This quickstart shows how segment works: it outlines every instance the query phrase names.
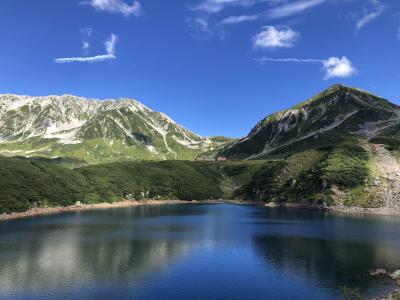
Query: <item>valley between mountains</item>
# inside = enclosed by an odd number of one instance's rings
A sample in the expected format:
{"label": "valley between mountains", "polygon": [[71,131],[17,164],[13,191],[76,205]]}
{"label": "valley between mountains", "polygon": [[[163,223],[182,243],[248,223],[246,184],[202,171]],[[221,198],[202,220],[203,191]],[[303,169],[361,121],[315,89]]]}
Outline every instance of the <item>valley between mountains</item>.
{"label": "valley between mountains", "polygon": [[242,140],[222,137],[202,137],[181,126],[162,113],[153,111],[137,101],[128,99],[99,101],[69,95],[40,97],[0,95],[0,214],[22,211],[37,207],[66,206],[79,202],[86,204],[120,201],[124,199],[140,200],[153,199],[209,200],[214,199],[239,199],[281,204],[311,204],[346,207],[377,208],[400,212],[400,107],[382,98],[361,90],[340,85],[335,85],[290,109],[273,114],[262,120]]}

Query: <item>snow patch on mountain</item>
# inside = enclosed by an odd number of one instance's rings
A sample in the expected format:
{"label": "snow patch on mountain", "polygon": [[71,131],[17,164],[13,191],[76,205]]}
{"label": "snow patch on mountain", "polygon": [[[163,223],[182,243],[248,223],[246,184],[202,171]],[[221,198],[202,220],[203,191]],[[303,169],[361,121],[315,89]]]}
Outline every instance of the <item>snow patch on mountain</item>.
{"label": "snow patch on mountain", "polygon": [[[100,156],[106,153],[112,153],[123,156],[130,156],[132,152],[138,151],[144,147],[154,156],[159,155],[160,158],[178,158],[182,147],[177,147],[177,143],[190,150],[205,151],[215,144],[209,139],[193,133],[177,123],[163,113],[153,111],[138,101],[124,98],[117,100],[109,99],[103,100],[91,99],[70,95],[54,96],[22,96],[10,94],[0,95],[0,145],[10,144],[17,145],[27,148],[17,153],[27,153],[27,151],[37,151],[29,141],[35,138],[35,141],[48,140],[49,145],[56,141],[60,145],[52,148],[63,151],[68,145],[79,144],[83,147],[82,155]],[[103,139],[108,148],[105,152],[94,147],[89,140]],[[120,149],[114,140],[120,140],[125,150]],[[92,155],[87,147],[95,149],[97,155]],[[7,150],[18,150],[10,146]],[[124,155],[120,151],[126,151]],[[165,155],[166,151],[170,155]]]}
{"label": "snow patch on mountain", "polygon": [[76,119],[72,119],[69,123],[65,123],[57,124],[55,123],[46,128],[46,132],[43,137],[47,139],[58,139],[60,143],[67,144],[76,144],[82,142],[76,138],[76,135],[79,130],[86,122],[81,120]]}

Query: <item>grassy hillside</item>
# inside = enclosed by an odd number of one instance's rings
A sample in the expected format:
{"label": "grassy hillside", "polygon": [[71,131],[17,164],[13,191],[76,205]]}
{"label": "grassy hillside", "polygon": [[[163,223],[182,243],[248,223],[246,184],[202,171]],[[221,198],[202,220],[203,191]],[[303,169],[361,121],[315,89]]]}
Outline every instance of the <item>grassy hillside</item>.
{"label": "grassy hillside", "polygon": [[0,213],[15,211],[23,211],[37,205],[45,206],[46,205],[70,205],[83,198],[87,184],[84,177],[78,173],[50,163],[22,158],[0,158]]}
{"label": "grassy hillside", "polygon": [[289,109],[275,113],[261,120],[250,132],[245,138],[224,145],[218,151],[218,155],[233,159],[267,158],[273,155],[285,156],[316,148],[336,145],[343,140],[351,138],[366,138],[386,136],[391,136],[392,140],[386,141],[392,145],[398,143],[398,130],[400,126],[400,107],[379,97],[360,90],[339,85],[334,85],[318,95]]}
{"label": "grassy hillside", "polygon": [[377,207],[382,205],[382,197],[378,191],[385,191],[386,180],[393,190],[393,179],[377,178],[377,159],[382,155],[371,152],[370,149],[385,149],[381,146],[354,139],[347,139],[337,144],[299,152],[293,155],[277,156],[264,160],[231,161],[219,162],[167,161],[135,161],[93,165],[72,169],[66,168],[74,165],[74,161],[16,158],[0,158],[0,212],[23,211],[36,206],[72,205],[77,201],[84,203],[112,202],[124,199],[168,199],[199,200],[225,198],[285,203],[297,203],[342,204],[350,206]]}
{"label": "grassy hillside", "polygon": [[264,201],[287,202],[300,202],[333,204],[337,204],[335,191],[342,191],[344,198],[339,200],[353,199],[353,195],[357,196],[353,202],[347,204],[355,206],[359,205],[364,206],[375,206],[374,203],[369,202],[367,195],[358,195],[360,190],[366,183],[371,176],[371,170],[369,164],[370,158],[368,152],[355,140],[346,140],[335,146],[302,152],[287,158],[268,162],[252,177],[250,181],[235,192],[235,196],[240,198]]}
{"label": "grassy hillside", "polygon": [[239,186],[248,181],[263,162],[249,162],[245,163],[229,162],[218,163],[210,162],[174,161],[144,161],[126,162],[87,166],[75,169],[64,168],[69,165],[58,160],[15,158],[8,158],[0,157],[0,213],[26,210],[33,207],[56,206],[64,206],[71,205],[78,201],[85,203],[111,202],[123,199],[174,199],[191,200],[214,199],[232,196],[232,192]]}
{"label": "grassy hillside", "polygon": [[222,197],[222,191],[219,185],[221,177],[215,167],[207,164],[196,164],[192,162],[175,161],[157,162],[140,162],[120,163],[92,166],[71,170],[47,162],[20,158],[0,158],[0,204],[1,212],[22,211],[35,206],[42,206],[71,205],[78,201],[85,203],[110,202],[128,197],[137,198],[152,198],[187,199],[185,200],[217,198]]}
{"label": "grassy hillside", "polygon": [[222,198],[222,192],[220,185],[222,178],[221,174],[216,166],[212,164],[202,164],[185,161],[164,161],[160,162],[142,161],[141,162],[119,163],[101,165],[84,167],[74,171],[85,178],[87,184],[86,195],[86,202],[92,202],[111,201],[129,197],[139,199],[144,197],[149,198],[160,198],[194,200]]}

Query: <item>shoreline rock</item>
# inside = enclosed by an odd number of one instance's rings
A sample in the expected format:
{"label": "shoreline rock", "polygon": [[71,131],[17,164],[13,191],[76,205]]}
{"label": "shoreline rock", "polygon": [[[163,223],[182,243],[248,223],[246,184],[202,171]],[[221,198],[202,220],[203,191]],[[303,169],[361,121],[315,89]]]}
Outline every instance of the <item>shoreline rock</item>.
{"label": "shoreline rock", "polygon": [[64,207],[57,207],[35,208],[22,212],[16,212],[9,214],[0,214],[0,222],[18,219],[22,218],[33,217],[56,214],[71,212],[100,209],[119,208],[136,206],[147,205],[153,205],[176,204],[195,204],[200,202],[195,201],[173,200],[152,200],[138,201],[127,200],[111,203],[85,204],[83,204],[78,201],[73,205]]}
{"label": "shoreline rock", "polygon": [[[375,271],[371,271],[370,270],[369,275],[375,277],[380,277],[380,278],[384,277],[393,281],[394,281],[397,286],[400,286],[400,270],[397,270],[392,273],[388,272],[384,269],[376,269]],[[400,297],[400,289],[395,289],[395,290],[388,294],[374,299],[379,300],[392,300],[399,299]]]}
{"label": "shoreline rock", "polygon": [[390,277],[395,280],[400,280],[400,270],[396,270],[396,271],[390,274]]}
{"label": "shoreline rock", "polygon": [[370,275],[373,276],[384,276],[388,274],[386,270],[384,269],[377,269],[374,271],[369,272]]}
{"label": "shoreline rock", "polygon": [[272,208],[299,209],[306,210],[313,210],[344,215],[355,215],[362,216],[366,215],[389,216],[400,216],[400,210],[396,210],[387,208],[365,208],[355,207],[333,206],[328,206],[315,204],[301,203],[280,203],[272,202],[266,203],[262,201],[240,200],[221,199],[215,200],[195,200],[191,201],[183,200],[126,200],[110,203],[84,204],[78,201],[73,205],[64,207],[59,207],[33,208],[27,211],[21,212],[16,212],[9,214],[0,214],[0,222],[5,221],[22,218],[69,212],[96,209],[103,209],[125,207],[144,205],[184,204],[223,204],[246,205],[254,205]]}

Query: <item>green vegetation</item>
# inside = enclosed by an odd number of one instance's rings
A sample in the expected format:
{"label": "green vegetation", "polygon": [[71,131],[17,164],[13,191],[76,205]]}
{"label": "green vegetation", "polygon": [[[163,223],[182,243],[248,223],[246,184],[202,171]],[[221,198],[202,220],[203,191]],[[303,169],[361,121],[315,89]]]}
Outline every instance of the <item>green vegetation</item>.
{"label": "green vegetation", "polygon": [[73,160],[64,159],[26,158],[0,158],[0,213],[4,212],[23,211],[33,207],[73,205],[77,200],[83,203],[111,202],[125,199],[171,199],[196,200],[232,198],[271,202],[297,202],[335,204],[333,189],[338,189],[346,193],[345,205],[378,206],[378,201],[372,200],[364,191],[365,182],[370,176],[368,152],[355,141],[348,139],[335,146],[308,150],[283,158],[260,160],[214,162],[170,161],[133,161],[84,166],[71,169],[77,162]]}
{"label": "green vegetation", "polygon": [[322,174],[321,179],[331,185],[335,185],[344,188],[353,188],[363,184],[369,173],[368,163],[369,159],[368,152],[354,141],[347,141],[340,144],[330,153],[325,161],[321,164]]}
{"label": "green vegetation", "polygon": [[280,187],[280,183],[279,176],[282,170],[286,166],[286,162],[282,161],[270,161],[265,164],[261,169],[257,171],[249,182],[235,192],[235,196],[240,198],[244,197],[248,199],[260,201],[275,200],[276,196],[279,195]]}
{"label": "green vegetation", "polygon": [[83,167],[75,171],[80,174],[86,179],[87,185],[87,195],[91,198],[86,197],[86,202],[112,201],[125,198],[132,198],[139,199],[145,197],[163,199],[165,198],[172,199],[196,200],[222,198],[222,192],[220,184],[222,179],[221,175],[216,166],[210,163],[197,163],[186,161],[139,161],[141,162],[118,163]]}
{"label": "green vegetation", "polygon": [[[84,139],[80,144],[62,144],[54,139],[43,139],[39,137],[34,137],[27,140],[4,143],[0,144],[0,155],[9,156],[27,156],[52,158],[53,157],[61,157],[80,162],[80,165],[106,163],[125,161],[144,160],[161,160],[168,159],[191,160],[203,152],[205,148],[193,149],[187,147],[179,143],[172,138],[168,137],[167,140],[169,146],[173,152],[168,151],[162,138],[157,139],[153,137],[152,144],[155,150],[154,152],[149,150],[144,142],[133,142],[127,139],[108,139],[100,138]],[[144,141],[148,138],[139,133],[133,133],[137,139]],[[209,147],[216,147],[220,144],[215,142]]]}
{"label": "green vegetation", "polygon": [[73,204],[77,201],[82,200],[85,189],[85,180],[80,174],[56,165],[38,161],[21,158],[0,158],[0,213],[4,212],[23,211],[35,206],[41,206],[50,205],[55,206],[60,205],[64,206]]}
{"label": "green vegetation", "polygon": [[361,294],[358,289],[354,288],[350,288],[345,286],[341,288],[344,298],[344,299],[349,300],[361,300],[362,298]]}
{"label": "green vegetation", "polygon": [[[368,164],[369,158],[367,151],[356,143],[358,141],[350,140],[346,140],[337,145],[336,147],[317,150],[311,150],[294,155],[284,159],[270,162],[258,172],[253,177],[250,181],[241,188],[236,191],[235,195],[240,198],[252,199],[266,201],[293,202],[303,202],[333,204],[334,200],[331,189],[332,187],[336,187],[342,190],[354,190],[354,196],[358,190],[364,184],[370,173]],[[352,204],[357,205],[358,198],[351,198],[354,200]],[[364,198],[359,199],[366,203]]]}
{"label": "green vegetation", "polygon": [[24,211],[33,207],[62,206],[73,205],[77,200],[87,204],[118,201],[124,199],[168,199],[199,200],[225,198],[231,198],[235,190],[250,180],[255,173],[264,165],[265,161],[231,162],[202,162],[180,161],[134,161],[85,166],[74,169],[66,168],[72,166],[74,161],[58,159],[52,160],[41,158],[35,158],[29,159],[20,157],[8,158],[0,158],[0,213],[8,213],[16,211]]}
{"label": "green vegetation", "polygon": [[196,200],[221,198],[223,194],[220,185],[223,178],[217,164],[209,163],[198,163],[186,161],[144,161],[121,163],[115,163],[84,167],[72,170],[65,168],[44,160],[33,160],[22,158],[0,158],[0,213],[18,211],[23,211],[36,206],[64,206],[71,205],[78,201],[85,203],[112,202],[126,198],[139,199],[147,198]]}

